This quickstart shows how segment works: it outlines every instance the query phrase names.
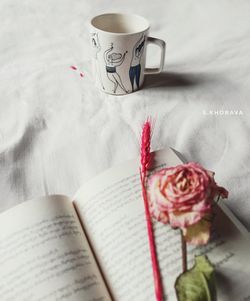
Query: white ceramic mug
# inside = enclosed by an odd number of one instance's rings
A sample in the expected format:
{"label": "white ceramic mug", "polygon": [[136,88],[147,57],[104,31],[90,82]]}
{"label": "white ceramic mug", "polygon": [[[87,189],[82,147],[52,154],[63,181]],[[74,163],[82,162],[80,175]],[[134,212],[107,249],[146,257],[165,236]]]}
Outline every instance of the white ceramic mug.
{"label": "white ceramic mug", "polygon": [[[121,95],[133,92],[139,89],[143,83],[145,74],[161,73],[164,65],[165,51],[165,42],[159,39],[148,37],[149,27],[149,22],[141,16],[126,14],[109,13],[111,14],[103,14],[95,17],[91,20],[90,31],[92,50],[93,68],[93,72],[96,80],[96,84],[102,91],[110,94]],[[158,68],[145,68],[146,52],[146,47],[149,42],[158,45],[161,49],[160,64]]]}

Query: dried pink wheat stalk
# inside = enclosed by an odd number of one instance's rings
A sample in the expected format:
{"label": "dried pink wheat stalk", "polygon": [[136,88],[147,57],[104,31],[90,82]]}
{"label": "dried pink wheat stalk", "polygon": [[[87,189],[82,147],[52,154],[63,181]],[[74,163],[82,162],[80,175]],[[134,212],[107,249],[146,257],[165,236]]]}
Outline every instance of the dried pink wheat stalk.
{"label": "dried pink wheat stalk", "polygon": [[153,229],[149,210],[149,206],[147,198],[146,185],[146,181],[147,171],[150,165],[150,153],[151,135],[151,131],[152,125],[149,117],[145,123],[144,123],[142,131],[141,144],[141,165],[140,172],[142,191],[143,198],[144,202],[145,214],[147,225],[150,252],[151,256],[152,265],[154,281],[156,300],[158,301],[162,301],[162,295],[163,297],[162,290],[161,279],[159,270],[155,244],[154,237]]}

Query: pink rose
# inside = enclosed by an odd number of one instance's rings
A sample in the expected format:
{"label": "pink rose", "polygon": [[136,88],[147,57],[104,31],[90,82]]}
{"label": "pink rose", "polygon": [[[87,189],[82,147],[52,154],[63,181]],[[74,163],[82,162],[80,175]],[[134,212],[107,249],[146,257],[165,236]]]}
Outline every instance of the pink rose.
{"label": "pink rose", "polygon": [[210,236],[210,227],[209,216],[211,215],[212,203],[215,197],[219,195],[227,199],[228,193],[224,188],[217,186],[217,185],[214,179],[214,173],[206,170],[201,165],[191,162],[193,163],[184,164],[173,167],[163,169],[150,177],[148,184],[148,196],[150,211],[151,215],[159,221],[170,224],[174,228],[181,228],[187,241],[194,244],[206,244]]}

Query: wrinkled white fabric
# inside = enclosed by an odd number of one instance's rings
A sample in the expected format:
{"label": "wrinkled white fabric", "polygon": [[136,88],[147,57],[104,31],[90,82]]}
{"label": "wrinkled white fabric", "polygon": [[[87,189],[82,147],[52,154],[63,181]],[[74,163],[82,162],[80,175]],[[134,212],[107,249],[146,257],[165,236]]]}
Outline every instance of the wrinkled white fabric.
{"label": "wrinkled white fabric", "polygon": [[[250,215],[250,162],[250,123],[249,112],[250,78],[250,2],[246,0],[209,0],[205,1],[185,0],[124,1],[50,0],[37,1],[31,0],[0,0],[0,212],[28,199],[43,195],[57,193],[73,196],[80,185],[104,169],[138,155],[141,124],[149,114],[156,118],[152,143],[153,150],[170,145],[181,152],[188,160],[197,161],[216,173],[216,181],[230,190],[229,205],[246,224]],[[93,83],[89,56],[87,23],[90,17],[103,12],[125,12],[141,14],[151,22],[151,35],[165,40],[167,44],[165,71],[160,75],[148,76],[143,90],[133,94],[117,97],[97,91]],[[210,110],[241,110],[244,115],[206,115]],[[148,64],[158,64],[157,52],[148,48]],[[76,65],[85,75],[82,79],[77,71],[70,69],[69,65]]]}

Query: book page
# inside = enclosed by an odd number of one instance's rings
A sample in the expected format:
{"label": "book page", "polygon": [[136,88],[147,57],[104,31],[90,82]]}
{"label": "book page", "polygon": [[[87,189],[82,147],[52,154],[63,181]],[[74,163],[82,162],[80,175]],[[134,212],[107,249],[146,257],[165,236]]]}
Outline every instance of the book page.
{"label": "book page", "polygon": [[[87,234],[90,238],[101,268],[105,276],[113,296],[114,300],[125,301],[138,300],[136,301],[155,300],[152,271],[142,196],[138,168],[140,160],[127,162],[123,165],[111,169],[91,180],[79,190],[75,197],[75,204],[83,222]],[[206,253],[216,268],[216,272],[218,291],[218,300],[225,301],[236,301],[250,300],[250,288],[249,284],[250,272],[249,260],[250,246],[248,242],[217,206],[215,220],[220,230],[213,231],[213,239],[208,245],[202,248],[189,247],[189,268],[192,263],[195,254]],[[179,230],[173,230],[169,226],[154,222],[154,226],[157,249],[164,289],[165,300],[172,301],[176,300],[174,289],[175,278],[181,273],[181,243]],[[171,149],[156,152],[154,156],[156,169],[168,166],[174,166],[182,163],[179,158]]]}
{"label": "book page", "polygon": [[59,196],[50,196],[42,199],[26,202],[7,211],[0,215],[0,301],[58,301],[62,300],[79,301],[111,301],[87,241],[72,203],[67,197]]}

